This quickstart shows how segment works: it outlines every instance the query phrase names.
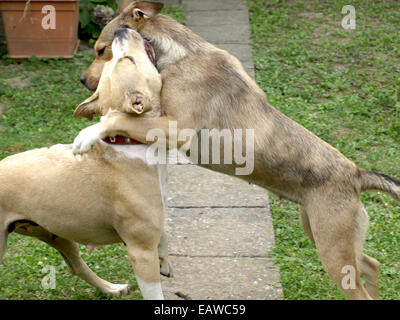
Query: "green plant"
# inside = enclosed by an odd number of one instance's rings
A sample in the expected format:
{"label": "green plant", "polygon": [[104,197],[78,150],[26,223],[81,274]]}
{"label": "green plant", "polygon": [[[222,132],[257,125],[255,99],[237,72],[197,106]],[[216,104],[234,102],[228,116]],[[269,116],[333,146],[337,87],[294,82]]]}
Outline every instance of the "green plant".
{"label": "green plant", "polygon": [[[93,14],[97,6],[103,6],[111,8],[114,12],[114,17],[117,10],[119,1],[120,0],[80,0],[79,29],[79,37],[89,41],[89,45],[93,45],[97,39],[105,23],[96,23]],[[178,5],[167,5],[162,9],[162,14],[170,15],[179,22],[184,24],[185,17],[182,6]],[[0,43],[1,46],[1,40]]]}
{"label": "green plant", "polygon": [[95,23],[93,19],[93,13],[96,7],[100,5],[104,6],[109,7],[114,10],[114,14],[118,7],[118,0],[80,0],[80,12],[79,16],[80,28],[80,37],[89,40],[91,45],[97,39],[104,25]]}

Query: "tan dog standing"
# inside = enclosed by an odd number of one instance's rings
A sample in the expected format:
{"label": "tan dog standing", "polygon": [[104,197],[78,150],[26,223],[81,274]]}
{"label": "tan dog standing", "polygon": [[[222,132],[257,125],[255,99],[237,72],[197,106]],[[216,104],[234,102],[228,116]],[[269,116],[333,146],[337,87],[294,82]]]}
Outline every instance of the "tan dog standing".
{"label": "tan dog standing", "polygon": [[[269,104],[265,94],[244,70],[240,62],[226,51],[217,48],[171,18],[158,14],[162,5],[144,1],[134,1],[104,28],[95,46],[97,57],[80,80],[92,91],[96,88],[101,70],[110,53],[110,35],[118,26],[126,26],[136,30],[151,42],[157,56],[157,65],[163,80],[161,99],[164,115],[159,118],[125,118],[117,115],[111,116],[98,127],[96,134],[101,137],[115,134],[114,128],[118,122],[119,132],[146,143],[146,134],[153,128],[161,129],[168,139],[170,120],[177,120],[179,129],[190,128],[198,132],[202,129],[254,129],[254,171],[249,175],[240,177],[265,188],[280,196],[295,202],[301,206],[300,216],[303,229],[314,244],[325,269],[346,296],[351,299],[365,299],[378,298],[378,261],[362,253],[364,237],[368,226],[368,216],[359,197],[361,192],[369,190],[381,190],[400,200],[400,182],[387,176],[360,168],[334,148],[297,123],[288,118]],[[203,165],[207,168],[229,174],[234,174],[235,163],[220,165]],[[343,280],[349,267],[354,271],[351,285],[343,285]],[[77,153],[85,152],[79,144],[74,146]],[[361,274],[365,280],[365,288],[361,281]]]}
{"label": "tan dog standing", "polygon": [[[93,245],[99,245],[122,242],[126,244],[129,256],[142,294],[145,299],[163,299],[160,281],[160,263],[157,249],[163,229],[163,200],[160,191],[160,181],[163,171],[154,166],[147,166],[145,154],[146,145],[140,144],[117,145],[99,141],[89,153],[82,157],[74,157],[69,145],[57,145],[50,148],[36,149],[11,156],[0,161],[0,263],[5,251],[8,234],[13,231],[40,239],[58,250],[66,261],[71,271],[103,292],[116,294],[127,293],[128,286],[109,283],[93,273],[80,257],[77,242]],[[100,114],[123,112],[138,115],[155,117],[160,111],[161,77],[146,55],[142,38],[134,31],[124,29],[117,32],[114,42],[116,58],[107,64],[97,92],[78,107],[75,113],[79,115]],[[166,273],[170,272],[168,258],[165,254],[162,263]],[[122,47],[126,55],[118,57]]]}

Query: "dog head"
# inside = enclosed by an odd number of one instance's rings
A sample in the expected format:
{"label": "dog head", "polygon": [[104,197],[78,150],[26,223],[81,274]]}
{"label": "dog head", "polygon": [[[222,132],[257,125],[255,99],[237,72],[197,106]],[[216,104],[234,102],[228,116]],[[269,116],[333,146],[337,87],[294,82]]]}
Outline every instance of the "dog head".
{"label": "dog head", "polygon": [[115,31],[110,51],[112,58],[108,61],[104,63],[98,86],[94,94],[79,105],[74,112],[74,116],[82,116],[92,120],[94,114],[101,116],[105,115],[111,110],[117,111],[129,114],[138,115],[146,113],[146,116],[155,116],[160,114],[160,95],[162,83],[160,75],[148,56],[143,38],[136,31],[125,28],[120,28]]}
{"label": "dog head", "polygon": [[[95,59],[81,77],[80,80],[89,90],[93,91],[97,88],[104,65],[108,61],[112,60],[112,51],[111,44],[114,38],[114,34],[117,29],[123,27],[128,27],[139,32],[148,20],[153,18],[160,12],[164,5],[160,3],[154,3],[146,1],[135,1],[125,0],[120,2],[119,10],[121,13],[106,25],[103,29],[98,39],[95,44],[94,49],[96,53]],[[127,5],[129,2],[133,2],[125,8],[121,7]]]}

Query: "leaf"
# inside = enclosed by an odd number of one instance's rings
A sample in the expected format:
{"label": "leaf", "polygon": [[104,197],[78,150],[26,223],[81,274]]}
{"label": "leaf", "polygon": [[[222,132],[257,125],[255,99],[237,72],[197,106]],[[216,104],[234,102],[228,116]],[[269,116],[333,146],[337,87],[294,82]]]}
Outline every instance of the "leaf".
{"label": "leaf", "polygon": [[82,28],[84,28],[89,24],[90,20],[90,15],[88,10],[83,10],[80,12],[79,19],[80,23]]}
{"label": "leaf", "polygon": [[83,9],[88,7],[89,1],[90,0],[80,0],[80,4],[79,5],[80,9]]}

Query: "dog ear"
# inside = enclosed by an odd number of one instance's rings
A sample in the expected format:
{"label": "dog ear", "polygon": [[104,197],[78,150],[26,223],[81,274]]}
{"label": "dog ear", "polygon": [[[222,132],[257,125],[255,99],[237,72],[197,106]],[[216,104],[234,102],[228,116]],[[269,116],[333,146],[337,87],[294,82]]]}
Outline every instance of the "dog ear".
{"label": "dog ear", "polygon": [[99,112],[98,101],[99,95],[97,91],[92,95],[92,96],[88,98],[80,104],[78,105],[73,114],[73,116],[77,117],[80,116],[85,117],[89,120],[91,121],[93,119],[93,115],[98,113]]}
{"label": "dog ear", "polygon": [[148,106],[147,101],[141,94],[136,93],[134,94],[127,94],[125,95],[124,108],[124,112],[130,113],[134,113],[139,115],[143,113],[148,110]]}
{"label": "dog ear", "polygon": [[119,14],[127,7],[133,2],[135,1],[133,0],[119,0],[118,8],[116,13]]}
{"label": "dog ear", "polygon": [[143,19],[149,18],[153,18],[155,16],[161,11],[164,5],[161,3],[151,2],[145,1],[142,1],[138,2],[133,5],[131,13],[132,13],[132,18],[137,21]]}

